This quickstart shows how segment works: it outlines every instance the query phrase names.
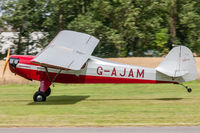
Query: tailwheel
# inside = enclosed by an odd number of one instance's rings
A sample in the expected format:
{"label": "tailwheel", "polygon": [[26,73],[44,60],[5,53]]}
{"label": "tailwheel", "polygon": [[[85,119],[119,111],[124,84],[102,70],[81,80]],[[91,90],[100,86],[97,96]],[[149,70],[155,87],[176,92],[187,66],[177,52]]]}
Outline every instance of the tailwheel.
{"label": "tailwheel", "polygon": [[192,92],[192,89],[187,87],[186,88],[189,93]]}
{"label": "tailwheel", "polygon": [[46,94],[44,92],[38,91],[34,94],[33,99],[35,102],[42,102],[46,101]]}
{"label": "tailwheel", "polygon": [[180,83],[177,84],[181,85],[187,89],[188,93],[191,93],[192,91],[192,89],[187,86],[184,85]]}

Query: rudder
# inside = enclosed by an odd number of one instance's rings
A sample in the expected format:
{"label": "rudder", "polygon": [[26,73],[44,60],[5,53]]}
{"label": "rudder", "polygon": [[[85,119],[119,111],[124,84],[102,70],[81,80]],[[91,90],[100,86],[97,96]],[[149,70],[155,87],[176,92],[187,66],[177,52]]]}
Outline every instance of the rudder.
{"label": "rudder", "polygon": [[194,59],[193,55],[190,49],[184,46],[178,46],[174,48],[173,48],[156,69],[158,71],[168,76],[173,77],[182,77],[184,81],[189,81],[196,80],[196,79],[198,75],[197,69],[196,67],[196,63]]}

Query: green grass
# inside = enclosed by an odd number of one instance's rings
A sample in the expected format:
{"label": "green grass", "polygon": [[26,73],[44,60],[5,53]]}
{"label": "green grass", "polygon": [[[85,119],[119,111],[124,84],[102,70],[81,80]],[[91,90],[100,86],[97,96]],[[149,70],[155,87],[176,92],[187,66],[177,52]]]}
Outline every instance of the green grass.
{"label": "green grass", "polygon": [[180,126],[184,125],[189,126],[200,125],[200,82],[197,81],[191,82],[185,84],[193,88],[193,92],[189,94],[182,86],[170,84],[100,84],[78,85],[73,85],[57,84],[55,88],[52,88],[52,92],[51,96],[47,98],[47,102],[43,103],[34,103],[32,99],[33,94],[37,89],[39,85],[12,85],[0,86],[0,127],[8,127],[19,126],[26,127],[55,126],[53,127],[62,126],[131,126]]}

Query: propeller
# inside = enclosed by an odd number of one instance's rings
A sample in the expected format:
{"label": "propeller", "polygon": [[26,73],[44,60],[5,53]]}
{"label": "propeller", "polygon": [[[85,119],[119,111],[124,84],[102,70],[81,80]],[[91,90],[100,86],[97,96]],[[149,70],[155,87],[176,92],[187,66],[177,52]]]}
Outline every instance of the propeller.
{"label": "propeller", "polygon": [[10,51],[10,47],[8,50],[6,59],[3,71],[2,77],[4,77],[5,72],[9,61]]}

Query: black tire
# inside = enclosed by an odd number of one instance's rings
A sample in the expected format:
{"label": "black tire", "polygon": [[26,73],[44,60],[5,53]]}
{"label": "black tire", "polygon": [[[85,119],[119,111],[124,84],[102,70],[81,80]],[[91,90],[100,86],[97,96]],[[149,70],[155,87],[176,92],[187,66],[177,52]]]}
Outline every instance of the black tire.
{"label": "black tire", "polygon": [[33,99],[35,102],[42,102],[46,101],[46,94],[44,92],[38,91],[34,94]]}
{"label": "black tire", "polygon": [[51,88],[50,87],[46,90],[45,95],[46,93],[46,97],[50,95],[51,93]]}
{"label": "black tire", "polygon": [[193,89],[189,88],[186,90],[190,93],[193,91],[191,90]]}
{"label": "black tire", "polygon": [[[49,87],[46,91],[45,93],[47,98],[51,93],[51,88]],[[40,88],[37,90],[40,91]]]}

